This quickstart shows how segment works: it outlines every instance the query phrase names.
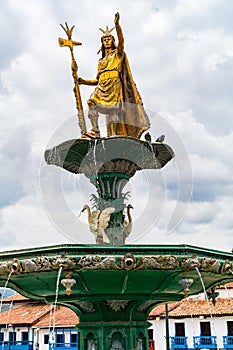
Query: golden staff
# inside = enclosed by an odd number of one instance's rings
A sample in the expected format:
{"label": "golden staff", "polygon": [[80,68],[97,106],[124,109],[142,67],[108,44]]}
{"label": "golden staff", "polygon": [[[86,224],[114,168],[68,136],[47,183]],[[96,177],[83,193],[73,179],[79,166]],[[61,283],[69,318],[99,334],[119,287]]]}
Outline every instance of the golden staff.
{"label": "golden staff", "polygon": [[74,89],[73,89],[76,101],[76,105],[78,112],[79,125],[81,130],[82,134],[86,133],[86,126],[81,97],[78,81],[78,67],[76,61],[74,57],[73,48],[73,46],[82,45],[82,43],[75,41],[72,40],[72,33],[75,26],[74,24],[70,29],[68,26],[66,21],[65,23],[66,28],[61,24],[60,24],[63,29],[67,35],[68,39],[58,38],[59,45],[62,47],[66,46],[70,48],[72,63],[71,61],[71,66],[72,74],[74,82]]}

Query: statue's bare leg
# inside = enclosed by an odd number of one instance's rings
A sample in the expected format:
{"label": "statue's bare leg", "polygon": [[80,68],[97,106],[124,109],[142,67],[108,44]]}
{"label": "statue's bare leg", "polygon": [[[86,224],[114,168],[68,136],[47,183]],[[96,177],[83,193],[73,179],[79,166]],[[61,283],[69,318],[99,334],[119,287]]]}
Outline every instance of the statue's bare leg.
{"label": "statue's bare leg", "polygon": [[96,109],[94,108],[96,107],[89,107],[89,109],[88,116],[90,120],[92,125],[92,129],[91,131],[99,135],[100,135],[100,129],[99,131],[98,121],[99,115]]}
{"label": "statue's bare leg", "polygon": [[100,132],[99,128],[98,123],[99,114],[93,101],[89,100],[88,101],[88,108],[89,106],[88,114],[88,118],[89,118],[91,122],[92,128],[90,132],[86,132],[86,133],[82,135],[82,137],[93,138],[99,138],[100,136]]}
{"label": "statue's bare leg", "polygon": [[107,123],[108,121],[108,126],[107,130],[108,132],[108,136],[113,136],[117,135],[117,127],[120,121],[119,118],[119,111],[115,110],[111,110],[113,111],[109,111],[108,116]]}

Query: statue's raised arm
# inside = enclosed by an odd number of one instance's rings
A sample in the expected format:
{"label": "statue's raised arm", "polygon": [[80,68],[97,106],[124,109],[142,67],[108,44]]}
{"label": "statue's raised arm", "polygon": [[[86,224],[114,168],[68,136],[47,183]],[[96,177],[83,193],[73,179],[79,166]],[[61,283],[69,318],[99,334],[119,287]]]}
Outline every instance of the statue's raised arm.
{"label": "statue's raised arm", "polygon": [[119,55],[122,55],[124,51],[124,40],[123,33],[121,27],[119,23],[120,16],[118,12],[115,14],[115,18],[114,21],[117,34],[118,40],[118,44],[117,48]]}

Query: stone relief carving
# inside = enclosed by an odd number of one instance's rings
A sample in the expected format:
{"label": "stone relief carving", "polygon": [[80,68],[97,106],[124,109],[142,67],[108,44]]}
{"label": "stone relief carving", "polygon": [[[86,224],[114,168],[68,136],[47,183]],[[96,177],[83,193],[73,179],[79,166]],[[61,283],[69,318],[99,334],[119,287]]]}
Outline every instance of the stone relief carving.
{"label": "stone relief carving", "polygon": [[120,269],[116,262],[116,258],[114,257],[104,257],[94,256],[96,257],[88,256],[83,256],[78,262],[78,264],[82,266],[83,269],[105,269],[103,270],[112,269]]}
{"label": "stone relief carving", "polygon": [[38,271],[39,267],[34,259],[27,259],[22,262],[22,265],[24,272],[29,272]]}
{"label": "stone relief carving", "polygon": [[54,268],[58,268],[62,266],[64,268],[62,269],[74,267],[76,264],[74,260],[75,259],[69,258],[68,258],[64,255],[66,254],[62,254],[60,257],[56,257],[52,262],[52,267]]}
{"label": "stone relief carving", "polygon": [[76,304],[86,312],[92,313],[95,312],[95,309],[92,303],[88,301],[77,301]]}
{"label": "stone relief carving", "polygon": [[214,259],[205,257],[201,259],[201,270],[208,271],[213,271],[218,272],[220,268],[220,264],[219,260]]}
{"label": "stone relief carving", "polygon": [[4,262],[0,263],[0,275],[5,275],[10,273],[11,271],[11,264],[8,262]]}
{"label": "stone relief carving", "polygon": [[188,258],[183,258],[181,262],[181,267],[185,269],[194,269],[195,267],[199,267],[200,265],[200,264],[199,260],[195,254],[193,254],[192,257]]}
{"label": "stone relief carving", "polygon": [[161,256],[153,257],[143,256],[141,260],[141,264],[139,265],[137,269],[174,269],[178,267],[179,266],[179,262],[177,258],[175,256],[169,255],[163,255],[165,256],[159,255]]}
{"label": "stone relief carving", "polygon": [[38,267],[38,270],[43,271],[47,270],[51,270],[52,268],[51,262],[50,262],[49,258],[45,256],[40,256],[42,257],[37,257],[35,260],[36,263]]}
{"label": "stone relief carving", "polygon": [[116,312],[117,312],[121,309],[124,309],[129,302],[129,300],[107,300],[106,303],[109,308]]}
{"label": "stone relief carving", "polygon": [[197,267],[201,270],[225,274],[232,274],[232,263],[227,258],[223,263],[216,259],[206,257],[202,258],[199,258],[195,255],[188,257],[176,257],[172,255],[145,256],[137,257],[130,253],[127,253],[121,257],[110,256],[88,255],[81,256],[80,258],[69,258],[62,254],[62,256],[50,258],[46,256],[37,257],[29,259],[26,259],[20,262],[16,257],[12,261],[0,262],[0,275],[6,275],[10,273],[24,273],[53,270],[58,269],[62,266],[64,271],[67,269],[72,270],[98,269],[105,270],[142,270],[165,269],[174,269],[191,270]]}
{"label": "stone relief carving", "polygon": [[232,270],[232,264],[228,259],[226,260],[225,260],[222,266],[221,271],[222,274],[227,274],[231,273],[231,274],[233,273]]}

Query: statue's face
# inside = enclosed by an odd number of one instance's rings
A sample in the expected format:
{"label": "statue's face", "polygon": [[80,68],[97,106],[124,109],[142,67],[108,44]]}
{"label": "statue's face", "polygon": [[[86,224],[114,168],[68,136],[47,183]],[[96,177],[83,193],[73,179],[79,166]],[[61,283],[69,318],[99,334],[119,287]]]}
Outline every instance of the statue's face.
{"label": "statue's face", "polygon": [[110,35],[108,36],[104,36],[102,39],[102,40],[104,47],[105,48],[107,49],[112,48],[113,41],[113,37]]}

